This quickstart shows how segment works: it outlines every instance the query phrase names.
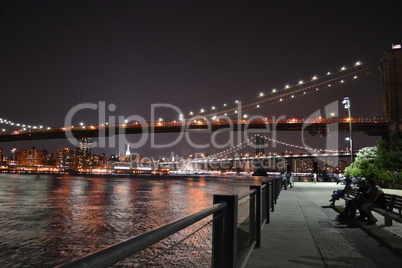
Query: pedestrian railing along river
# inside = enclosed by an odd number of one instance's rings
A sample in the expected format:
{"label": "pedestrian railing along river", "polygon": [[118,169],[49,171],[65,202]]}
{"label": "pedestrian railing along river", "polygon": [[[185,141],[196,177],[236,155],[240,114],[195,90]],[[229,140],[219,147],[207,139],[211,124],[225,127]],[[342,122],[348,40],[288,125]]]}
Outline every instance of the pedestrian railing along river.
{"label": "pedestrian railing along river", "polygon": [[130,259],[128,263],[122,264],[123,266],[140,267],[234,267],[244,267],[252,250],[260,246],[261,230],[265,224],[269,223],[270,213],[274,211],[274,205],[282,188],[281,181],[277,178],[267,180],[260,186],[251,186],[249,191],[240,195],[214,195],[213,199],[214,205],[201,211],[169,224],[116,244],[66,264],[60,267],[107,267],[124,262],[128,258],[145,250],[160,241],[176,235],[184,230],[192,228],[191,232],[182,237],[176,242],[163,249],[160,253],[150,258],[137,258],[135,262]]}

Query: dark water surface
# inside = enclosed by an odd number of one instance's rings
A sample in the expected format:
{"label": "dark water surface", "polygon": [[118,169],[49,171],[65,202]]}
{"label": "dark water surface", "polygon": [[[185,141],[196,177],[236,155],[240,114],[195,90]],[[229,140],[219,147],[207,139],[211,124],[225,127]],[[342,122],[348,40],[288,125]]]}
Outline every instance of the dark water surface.
{"label": "dark water surface", "polygon": [[59,265],[166,224],[199,211],[211,205],[213,194],[229,194],[242,193],[248,190],[250,185],[260,185],[262,178],[258,177],[154,177],[150,176],[138,177],[119,176],[113,177],[92,177],[61,175],[38,175],[0,174],[0,267],[52,267]]}

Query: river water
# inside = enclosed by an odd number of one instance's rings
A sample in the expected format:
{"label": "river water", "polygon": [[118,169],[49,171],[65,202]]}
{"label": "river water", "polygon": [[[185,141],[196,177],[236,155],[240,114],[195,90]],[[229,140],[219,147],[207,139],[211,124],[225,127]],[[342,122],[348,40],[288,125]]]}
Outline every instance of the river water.
{"label": "river water", "polygon": [[199,211],[213,204],[213,194],[233,194],[246,192],[250,185],[261,185],[261,181],[266,179],[259,177],[161,177],[146,176],[140,177],[118,176],[104,176],[93,177],[62,175],[0,174],[0,267],[53,267],[67,262],[161,226]]}

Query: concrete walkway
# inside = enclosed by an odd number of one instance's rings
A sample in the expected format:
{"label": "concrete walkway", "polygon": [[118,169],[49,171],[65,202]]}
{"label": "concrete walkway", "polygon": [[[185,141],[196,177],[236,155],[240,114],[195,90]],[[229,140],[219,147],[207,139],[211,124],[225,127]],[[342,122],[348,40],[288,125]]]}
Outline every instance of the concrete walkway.
{"label": "concrete walkway", "polygon": [[[288,190],[282,190],[279,197],[274,211],[271,215],[271,222],[262,229],[262,241],[260,249],[254,249],[245,267],[402,267],[402,224],[396,223],[391,227],[384,227],[382,217],[376,216],[378,220],[377,225],[371,226],[351,220],[341,220],[337,218],[338,213],[332,208],[328,206],[330,197],[334,189],[343,188],[343,186],[335,183],[320,183],[300,182],[295,184],[295,188]],[[343,200],[339,200],[337,205],[345,204]],[[402,191],[394,193],[402,194]]]}

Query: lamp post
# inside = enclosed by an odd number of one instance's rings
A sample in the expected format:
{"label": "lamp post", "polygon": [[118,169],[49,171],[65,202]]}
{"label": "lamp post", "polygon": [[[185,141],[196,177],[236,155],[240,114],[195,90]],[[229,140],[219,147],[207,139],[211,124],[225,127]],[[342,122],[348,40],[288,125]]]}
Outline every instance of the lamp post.
{"label": "lamp post", "polygon": [[349,97],[345,96],[342,102],[343,105],[344,103],[344,108],[348,110],[349,124],[349,140],[350,144],[351,160],[351,164],[352,164],[354,160],[353,149],[352,129],[352,125],[351,110],[351,103]]}

